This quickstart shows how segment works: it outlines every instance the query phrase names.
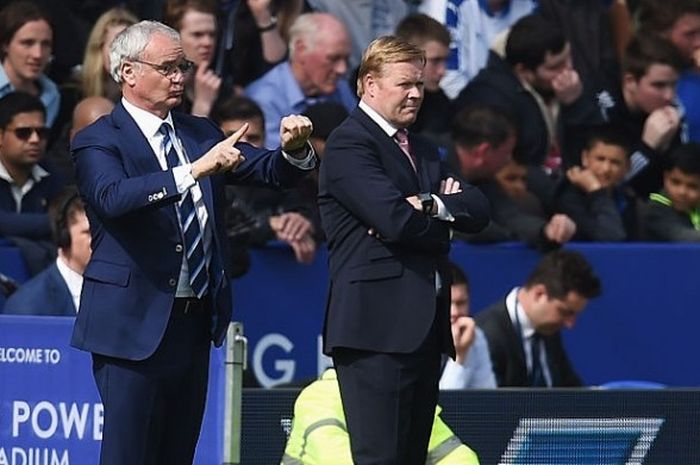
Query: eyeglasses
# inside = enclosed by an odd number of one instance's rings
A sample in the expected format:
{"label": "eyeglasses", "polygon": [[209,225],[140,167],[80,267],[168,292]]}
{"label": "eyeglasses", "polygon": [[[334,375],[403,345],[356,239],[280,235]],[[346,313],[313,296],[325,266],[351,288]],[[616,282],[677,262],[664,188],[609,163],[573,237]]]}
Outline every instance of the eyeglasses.
{"label": "eyeglasses", "polygon": [[29,140],[33,133],[36,133],[40,140],[44,140],[48,139],[51,130],[47,127],[19,127],[11,130],[18,139],[25,141]]}
{"label": "eyeglasses", "polygon": [[176,62],[165,64],[157,64],[135,59],[133,61],[151,66],[155,70],[162,75],[169,79],[174,78],[179,71],[183,75],[187,75],[193,68],[195,64],[191,61],[186,59]]}

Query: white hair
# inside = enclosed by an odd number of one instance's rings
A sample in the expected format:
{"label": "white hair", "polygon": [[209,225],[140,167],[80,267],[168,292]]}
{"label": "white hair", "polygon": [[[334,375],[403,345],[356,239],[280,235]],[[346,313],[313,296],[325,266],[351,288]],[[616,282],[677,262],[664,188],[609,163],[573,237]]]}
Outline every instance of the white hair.
{"label": "white hair", "polygon": [[114,39],[110,47],[110,74],[115,81],[120,85],[123,81],[121,74],[121,67],[125,61],[134,60],[138,60],[154,34],[161,34],[180,43],[180,37],[178,32],[172,28],[159,22],[146,20],[130,26],[119,33]]}
{"label": "white hair", "polygon": [[314,50],[318,42],[323,38],[338,34],[347,34],[344,24],[335,17],[328,13],[315,12],[311,13],[306,13],[298,16],[289,29],[289,40],[288,47],[290,59],[293,59],[296,51],[295,42],[302,41],[306,47],[306,51],[310,51]]}

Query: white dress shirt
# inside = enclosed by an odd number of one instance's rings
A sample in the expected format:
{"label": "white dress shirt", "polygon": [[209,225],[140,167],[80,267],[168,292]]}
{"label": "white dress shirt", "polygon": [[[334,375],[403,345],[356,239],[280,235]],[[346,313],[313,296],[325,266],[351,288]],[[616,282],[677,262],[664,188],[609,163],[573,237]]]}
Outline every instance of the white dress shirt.
{"label": "white dress shirt", "polygon": [[82,287],[83,281],[83,276],[70,268],[67,265],[60,256],[56,260],[56,264],[59,272],[66,284],[71,295],[75,308],[76,313],[78,312]]}
{"label": "white dress shirt", "polygon": [[[520,288],[516,287],[507,295],[505,303],[512,323],[517,332],[519,327],[521,332],[519,336],[522,342],[525,355],[528,373],[532,372],[532,340],[535,333],[534,327],[525,312],[517,297]],[[552,384],[551,375],[548,364],[544,341],[540,346],[540,363],[547,386],[551,388]]]}

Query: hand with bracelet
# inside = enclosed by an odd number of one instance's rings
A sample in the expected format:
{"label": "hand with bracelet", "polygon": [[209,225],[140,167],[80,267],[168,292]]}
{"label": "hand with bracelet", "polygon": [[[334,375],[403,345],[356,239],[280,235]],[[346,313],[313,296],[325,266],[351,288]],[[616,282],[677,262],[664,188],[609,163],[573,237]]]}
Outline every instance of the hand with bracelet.
{"label": "hand with bracelet", "polygon": [[247,2],[259,32],[268,32],[276,29],[277,21],[271,10],[271,0],[249,0]]}

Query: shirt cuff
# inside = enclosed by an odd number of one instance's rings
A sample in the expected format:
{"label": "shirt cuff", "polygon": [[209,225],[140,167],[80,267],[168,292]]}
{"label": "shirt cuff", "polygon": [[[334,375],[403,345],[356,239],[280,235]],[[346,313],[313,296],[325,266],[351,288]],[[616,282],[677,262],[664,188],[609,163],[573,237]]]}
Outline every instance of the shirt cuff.
{"label": "shirt cuff", "polygon": [[307,140],[306,145],[307,154],[306,158],[300,159],[293,157],[288,153],[286,151],[282,150],[283,157],[290,163],[294,166],[300,169],[305,170],[313,170],[316,166],[316,162],[317,158],[314,150],[311,144]]}
{"label": "shirt cuff", "polygon": [[174,179],[178,193],[182,194],[196,184],[196,182],[191,173],[191,164],[187,164],[183,165],[180,165],[172,169]]}
{"label": "shirt cuff", "polygon": [[437,213],[434,217],[441,220],[454,223],[455,219],[447,209],[445,205],[441,199],[436,194],[430,194],[438,207]]}

